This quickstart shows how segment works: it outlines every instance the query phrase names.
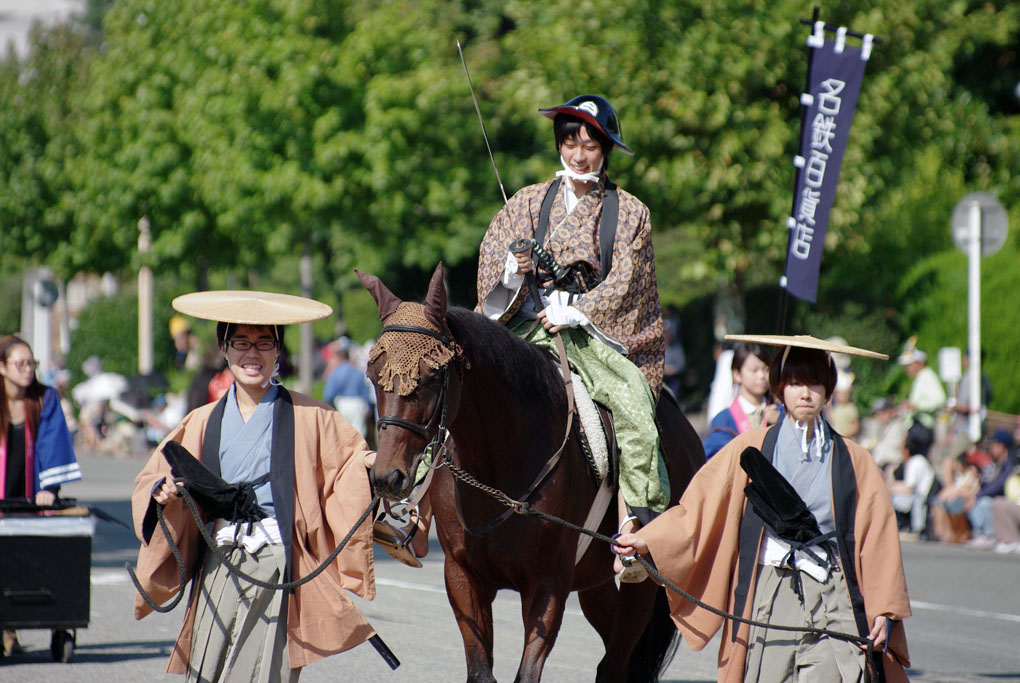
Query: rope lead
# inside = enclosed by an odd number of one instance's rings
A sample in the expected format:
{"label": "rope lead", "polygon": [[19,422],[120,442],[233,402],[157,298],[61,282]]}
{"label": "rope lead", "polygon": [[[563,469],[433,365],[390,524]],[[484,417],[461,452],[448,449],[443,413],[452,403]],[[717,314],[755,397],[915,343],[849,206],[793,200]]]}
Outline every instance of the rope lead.
{"label": "rope lead", "polygon": [[[271,590],[288,590],[297,587],[314,579],[332,563],[350,540],[355,532],[367,519],[382,498],[378,494],[374,496],[369,505],[332,553],[309,574],[297,580],[277,583],[263,581],[247,574],[238,567],[230,563],[209,532],[191,495],[185,486],[181,485],[178,490],[186,503],[206,544],[219,561],[226,566],[230,573],[254,585]],[[142,587],[131,564],[125,562],[125,566],[136,589],[148,606],[159,613],[166,613],[175,608],[183,596],[187,579],[187,571],[179,548],[176,544],[169,529],[166,524],[163,511],[164,505],[157,504],[156,510],[158,521],[178,566],[180,577],[178,594],[165,606],[160,606]]]}

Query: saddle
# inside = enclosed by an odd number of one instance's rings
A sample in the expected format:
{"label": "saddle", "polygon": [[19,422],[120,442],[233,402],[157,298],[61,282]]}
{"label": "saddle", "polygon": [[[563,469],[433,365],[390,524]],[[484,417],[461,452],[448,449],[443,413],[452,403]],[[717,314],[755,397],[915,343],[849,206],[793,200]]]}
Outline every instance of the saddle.
{"label": "saddle", "polygon": [[580,378],[575,373],[571,373],[575,412],[576,419],[572,422],[574,435],[578,442],[597,484],[600,484],[608,475],[616,473],[618,466],[618,447],[612,414],[606,407],[593,401]]}

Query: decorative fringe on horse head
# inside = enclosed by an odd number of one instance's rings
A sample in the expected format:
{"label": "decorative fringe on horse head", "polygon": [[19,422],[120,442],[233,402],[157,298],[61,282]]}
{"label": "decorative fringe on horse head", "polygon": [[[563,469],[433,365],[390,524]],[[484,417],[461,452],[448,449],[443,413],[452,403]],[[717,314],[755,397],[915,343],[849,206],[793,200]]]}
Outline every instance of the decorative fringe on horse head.
{"label": "decorative fringe on horse head", "polygon": [[[393,335],[395,331],[385,330],[370,354],[369,362],[374,363],[382,354],[386,353],[386,361],[379,373],[377,384],[386,392],[397,391],[400,396],[409,396],[417,387],[420,379],[421,363],[434,370],[444,367],[454,358],[461,356],[462,351],[451,338],[446,345],[438,338],[422,334],[402,336],[397,343]],[[403,326],[424,328],[442,334],[424,315],[424,307],[420,304],[402,302],[394,313],[383,321],[384,327]]]}
{"label": "decorative fringe on horse head", "polygon": [[[445,318],[446,292],[443,282],[443,270],[441,262],[433,274],[425,304],[400,301],[377,277],[356,271],[360,280],[376,300],[384,329],[370,355],[369,364],[374,363],[382,354],[386,353],[386,361],[375,381],[386,392],[398,391],[399,396],[408,396],[416,389],[420,380],[422,363],[434,370],[444,368],[454,357],[463,360],[463,351],[451,337]],[[403,335],[397,342],[392,333],[402,329],[417,328],[434,332],[435,337],[427,334]]]}

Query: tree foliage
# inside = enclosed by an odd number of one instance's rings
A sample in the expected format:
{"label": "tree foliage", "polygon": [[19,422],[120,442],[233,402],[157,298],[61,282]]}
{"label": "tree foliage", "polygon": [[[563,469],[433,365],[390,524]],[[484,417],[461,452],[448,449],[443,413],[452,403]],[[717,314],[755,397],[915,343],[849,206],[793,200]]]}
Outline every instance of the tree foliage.
{"label": "tree foliage", "polygon": [[[318,274],[316,294],[338,303],[353,284],[352,266],[384,275],[402,297],[419,294],[437,260],[447,262],[455,303],[472,304],[475,254],[486,225],[502,203],[455,46],[461,40],[506,191],[550,177],[558,167],[549,122],[535,111],[585,91],[606,94],[621,114],[624,138],[637,155],[611,157],[612,177],[651,207],[661,296],[681,305],[728,286],[741,295],[778,281],[785,254],[800,111],[798,100],[805,78],[808,4],[791,0],[708,0],[696,3],[487,0],[250,0],[245,2],[92,0],[82,25],[35,32],[27,60],[10,56],[0,64],[0,245],[5,253],[46,262],[65,274],[86,270],[128,271],[139,264],[137,222],[147,215],[155,237],[150,263],[200,286],[226,272],[235,284],[253,284],[304,253],[313,254]],[[947,265],[939,256],[953,250],[947,223],[953,204],[967,191],[989,190],[1012,210],[1020,193],[1020,118],[1013,90],[1020,49],[1020,5],[1004,1],[924,0],[902,3],[849,0],[822,9],[823,19],[882,37],[869,62],[832,215],[817,306],[794,305],[790,330],[853,329],[884,348],[928,324],[907,311],[919,295],[901,283],[913,264]],[[686,330],[710,339],[707,320]],[[992,359],[1006,353],[991,344]]]}

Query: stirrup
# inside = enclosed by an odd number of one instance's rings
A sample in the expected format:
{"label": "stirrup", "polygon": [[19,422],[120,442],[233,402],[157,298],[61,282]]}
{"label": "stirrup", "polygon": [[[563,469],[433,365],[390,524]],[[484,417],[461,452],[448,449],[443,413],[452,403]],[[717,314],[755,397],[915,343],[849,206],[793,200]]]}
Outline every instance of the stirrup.
{"label": "stirrup", "polygon": [[618,575],[621,583],[640,583],[646,580],[649,576],[647,571],[644,566],[638,563],[636,559],[629,557],[621,557],[621,562],[623,565],[623,569]]}
{"label": "stirrup", "polygon": [[[638,583],[642,582],[648,578],[648,573],[644,566],[639,563],[634,557],[620,555],[620,559],[624,569],[618,575],[620,583]],[[640,521],[635,515],[630,515],[620,522],[617,535],[623,534],[622,530],[624,526],[633,521]]]}
{"label": "stirrup", "polygon": [[391,557],[404,564],[416,568],[422,568],[422,564],[415,554],[411,544],[415,534],[418,530],[417,524],[412,518],[407,509],[400,506],[402,514],[398,517],[393,515],[394,509],[384,504],[384,508],[380,513],[373,525],[373,538]]}

